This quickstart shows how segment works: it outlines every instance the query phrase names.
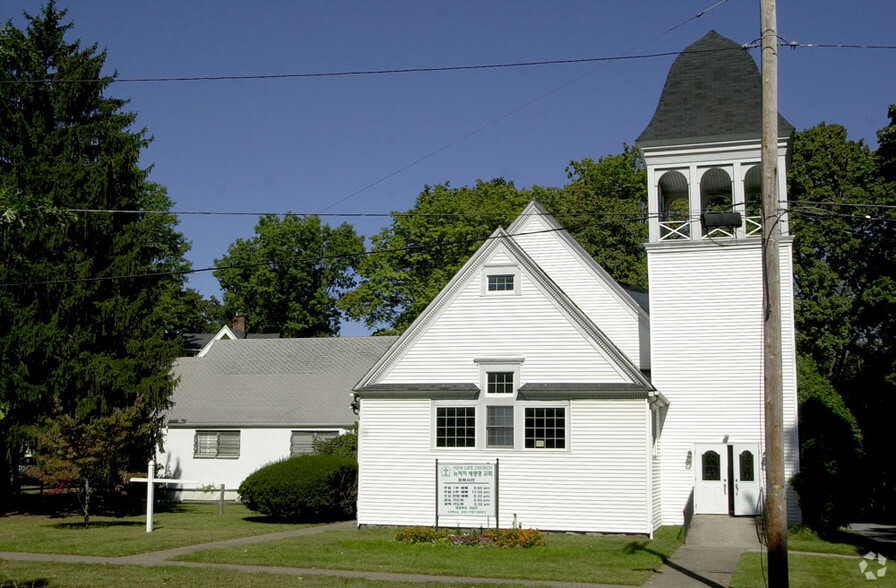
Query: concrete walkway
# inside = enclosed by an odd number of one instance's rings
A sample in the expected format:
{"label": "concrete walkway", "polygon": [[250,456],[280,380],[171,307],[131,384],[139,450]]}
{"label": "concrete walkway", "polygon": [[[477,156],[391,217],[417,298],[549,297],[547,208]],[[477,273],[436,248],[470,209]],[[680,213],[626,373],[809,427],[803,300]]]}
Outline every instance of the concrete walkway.
{"label": "concrete walkway", "polygon": [[746,551],[756,551],[762,548],[757,531],[757,519],[741,517],[735,518],[724,515],[696,515],[693,520],[684,545],[678,549],[666,563],[644,586],[651,588],[678,588],[705,587],[720,588],[729,586],[733,573],[742,554]]}

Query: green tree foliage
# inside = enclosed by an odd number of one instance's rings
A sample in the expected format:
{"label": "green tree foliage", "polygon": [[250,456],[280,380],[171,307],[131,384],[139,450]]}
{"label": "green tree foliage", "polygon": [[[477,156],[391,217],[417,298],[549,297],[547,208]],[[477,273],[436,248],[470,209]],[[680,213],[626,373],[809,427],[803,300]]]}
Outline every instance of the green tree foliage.
{"label": "green tree foliage", "polygon": [[353,458],[357,459],[357,449],[358,445],[357,424],[353,428],[345,433],[332,438],[315,438],[313,441],[313,448],[315,453],[319,455],[334,455]]}
{"label": "green tree foliage", "polygon": [[[823,124],[796,134],[789,179],[795,270],[797,343],[801,353],[813,359],[820,372],[842,396],[863,434],[865,451],[859,473],[851,487],[868,516],[896,518],[896,464],[890,454],[890,416],[896,408],[896,324],[896,262],[893,245],[895,210],[876,206],[896,204],[891,164],[896,140],[893,121],[896,111],[890,107],[891,124],[879,133],[880,147],[876,154],[860,141],[849,141],[843,126]],[[803,421],[800,427],[813,427],[812,423]]]}
{"label": "green tree foliage", "polygon": [[205,298],[197,291],[189,288],[176,292],[175,294],[167,303],[170,307],[165,309],[172,317],[172,334],[217,332],[223,326],[229,322],[223,306],[215,297]]}
{"label": "green tree foliage", "polygon": [[131,406],[113,409],[110,413],[83,422],[72,415],[60,412],[34,427],[36,444],[41,450],[37,455],[38,476],[51,491],[74,489],[79,499],[85,527],[89,527],[93,495],[107,496],[125,478],[131,465],[129,456],[120,449],[129,445],[131,437],[152,438],[156,424],[144,418],[145,412],[139,402]]}
{"label": "green tree foliage", "polygon": [[622,153],[604,156],[596,162],[588,159],[570,164],[566,170],[571,182],[564,187],[552,212],[594,259],[617,281],[636,286],[647,287],[647,275],[646,254],[643,247],[648,238],[647,221],[647,174],[637,148],[626,145]]}
{"label": "green tree foliage", "polygon": [[[113,78],[101,74],[106,53],[64,39],[72,25],[63,23],[64,14],[51,2],[20,31],[9,22],[0,29],[0,97],[0,191],[4,211],[0,229],[0,331],[0,404],[9,408],[0,425],[0,482],[8,492],[10,478],[16,475],[15,463],[27,444],[38,456],[52,449],[35,441],[34,432],[57,430],[74,440],[86,429],[120,411],[137,410],[133,423],[154,423],[167,404],[173,384],[168,371],[179,346],[164,337],[172,318],[156,309],[160,301],[176,297],[183,279],[163,273],[152,278],[120,277],[185,268],[186,241],[174,229],[177,220],[169,214],[75,214],[64,212],[71,208],[167,211],[171,203],[162,188],[150,182],[137,160],[148,141],[144,130],[134,128],[136,115],[124,109],[126,101],[104,95]],[[155,425],[145,434],[128,436],[118,448],[140,470],[154,447]]]}
{"label": "green tree foliage", "polygon": [[393,212],[391,225],[372,238],[371,252],[358,267],[361,284],[342,298],[339,305],[352,319],[363,320],[370,329],[380,328],[387,333],[402,333],[434,297],[451,279],[460,267],[498,226],[508,226],[531,199],[531,192],[518,190],[514,185],[499,178],[488,182],[478,181],[474,187],[453,188],[448,184],[425,187],[418,197],[414,207],[406,213]]}
{"label": "green tree foliage", "polygon": [[498,226],[508,227],[532,199],[536,199],[561,222],[588,252],[617,280],[636,285],[646,285],[646,258],[641,246],[646,240],[646,174],[635,149],[626,147],[622,154],[605,156],[596,162],[589,159],[571,163],[567,170],[570,183],[562,189],[535,187],[523,190],[500,178],[487,182],[480,180],[472,187],[453,188],[448,184],[424,187],[411,211],[392,213],[392,224],[372,238],[371,254],[359,265],[360,285],[341,299],[340,305],[349,316],[385,333],[396,334],[402,333]]}
{"label": "green tree foliage", "polygon": [[240,315],[246,317],[248,328],[254,332],[273,333],[278,332],[285,337],[313,337],[338,335],[340,326],[340,313],[335,304],[343,292],[354,286],[353,267],[364,252],[364,242],[347,223],[334,228],[321,223],[319,218],[290,216],[283,218],[271,215],[261,218],[255,228],[255,236],[247,240],[239,239],[228,248],[228,254],[215,262],[223,268],[214,272],[224,292],[225,315],[230,316]]}
{"label": "green tree foliage", "polygon": [[860,478],[862,451],[862,436],[855,419],[841,396],[818,370],[817,365],[809,356],[799,357],[798,370],[799,393],[800,449],[801,469],[792,483],[799,495],[804,521],[818,531],[833,531],[850,522],[859,511],[860,495],[856,491],[856,480]]}

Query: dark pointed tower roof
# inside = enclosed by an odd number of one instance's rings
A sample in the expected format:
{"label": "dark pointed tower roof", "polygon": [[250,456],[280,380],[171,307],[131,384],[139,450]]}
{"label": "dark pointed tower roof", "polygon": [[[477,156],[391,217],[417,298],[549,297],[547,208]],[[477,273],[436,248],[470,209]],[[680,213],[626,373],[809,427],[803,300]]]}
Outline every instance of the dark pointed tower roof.
{"label": "dark pointed tower roof", "polygon": [[[761,88],[761,74],[752,57],[738,44],[711,30],[702,38],[685,49],[675,60],[669,72],[655,113],[650,123],[637,140],[639,144],[677,143],[714,138],[761,138],[762,131]],[[784,137],[791,135],[795,128],[779,114],[779,136]]]}

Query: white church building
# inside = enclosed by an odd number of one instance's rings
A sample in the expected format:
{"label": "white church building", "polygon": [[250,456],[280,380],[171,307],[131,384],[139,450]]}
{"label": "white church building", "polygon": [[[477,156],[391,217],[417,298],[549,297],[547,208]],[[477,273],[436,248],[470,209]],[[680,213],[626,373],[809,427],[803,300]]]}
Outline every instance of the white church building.
{"label": "white church building", "polygon": [[[421,525],[478,526],[519,523],[544,530],[651,533],[660,525],[681,524],[687,511],[737,516],[759,513],[764,481],[762,233],[758,216],[761,134],[760,75],[753,59],[734,42],[712,31],[683,52],[671,67],[655,115],[637,141],[647,167],[649,214],[648,244],[649,301],[616,283],[538,203],[532,202],[509,227],[496,231],[354,388],[359,414],[359,525]],[[785,454],[787,479],[799,471],[791,241],[784,213],[780,249],[783,328]],[[492,510],[462,509],[446,495],[448,468],[437,466],[483,467],[498,480],[481,500]],[[792,125],[779,119],[779,192],[786,201],[786,166]],[[796,496],[788,493],[789,517],[799,519]]]}

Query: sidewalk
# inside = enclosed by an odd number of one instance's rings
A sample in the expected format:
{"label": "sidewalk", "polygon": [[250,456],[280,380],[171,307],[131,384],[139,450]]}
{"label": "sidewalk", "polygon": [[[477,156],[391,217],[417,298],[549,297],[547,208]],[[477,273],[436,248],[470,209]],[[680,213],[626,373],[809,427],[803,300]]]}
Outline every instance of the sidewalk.
{"label": "sidewalk", "polygon": [[697,515],[693,520],[685,545],[681,546],[653,577],[644,586],[648,588],[723,588],[728,586],[742,554],[747,551],[761,549],[756,528],[756,518],[736,518],[725,515]]}

